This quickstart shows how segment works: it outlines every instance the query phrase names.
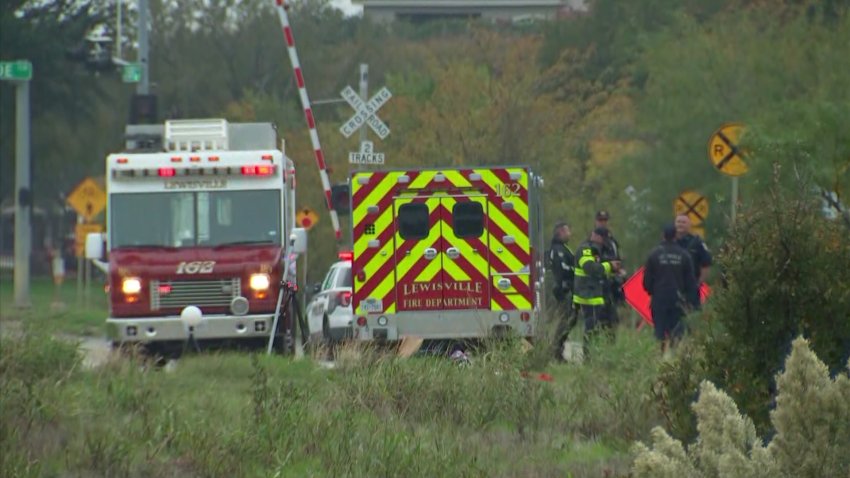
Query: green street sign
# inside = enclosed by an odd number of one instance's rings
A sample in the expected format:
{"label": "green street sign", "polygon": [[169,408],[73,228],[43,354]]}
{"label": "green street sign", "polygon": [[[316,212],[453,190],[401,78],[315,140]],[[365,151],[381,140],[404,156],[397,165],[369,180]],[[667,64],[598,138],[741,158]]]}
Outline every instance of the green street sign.
{"label": "green street sign", "polygon": [[137,63],[131,63],[133,64],[124,65],[122,72],[122,78],[123,82],[128,83],[138,83],[141,79],[142,72],[141,71],[141,65]]}
{"label": "green street sign", "polygon": [[32,79],[32,63],[27,60],[17,60],[19,61],[4,62],[0,62],[0,80],[7,80],[26,81]]}

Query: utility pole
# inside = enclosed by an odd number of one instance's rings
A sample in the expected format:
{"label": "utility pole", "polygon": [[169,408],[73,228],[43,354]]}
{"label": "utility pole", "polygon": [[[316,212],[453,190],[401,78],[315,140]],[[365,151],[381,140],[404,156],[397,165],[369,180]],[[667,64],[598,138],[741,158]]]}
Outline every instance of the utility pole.
{"label": "utility pole", "polygon": [[115,57],[122,60],[122,0],[116,0],[116,27],[115,50]]}
{"label": "utility pole", "polygon": [[27,308],[31,307],[30,294],[31,223],[32,200],[31,187],[30,125],[30,80],[18,82],[16,90],[16,194],[14,257],[15,256],[14,274],[15,306],[19,308]]}
{"label": "utility pole", "polygon": [[30,124],[30,82],[32,75],[32,64],[28,59],[10,62],[0,62],[0,80],[14,81],[16,88],[16,134],[15,149],[16,153],[14,250],[14,305],[18,308],[27,308],[31,307],[30,294],[31,226],[32,196],[31,187]]}
{"label": "utility pole", "polygon": [[[360,82],[359,86],[360,90],[360,97],[364,103],[369,101],[368,92],[368,64],[360,64]],[[367,135],[367,127],[360,127],[360,144],[362,149],[363,144],[368,140]]]}
{"label": "utility pole", "polygon": [[141,95],[145,95],[149,94],[149,67],[148,63],[149,51],[149,36],[148,27],[149,23],[148,18],[149,11],[148,6],[148,0],[138,0],[138,40],[139,44],[138,55],[138,60],[141,70],[141,78],[137,85],[137,94]]}

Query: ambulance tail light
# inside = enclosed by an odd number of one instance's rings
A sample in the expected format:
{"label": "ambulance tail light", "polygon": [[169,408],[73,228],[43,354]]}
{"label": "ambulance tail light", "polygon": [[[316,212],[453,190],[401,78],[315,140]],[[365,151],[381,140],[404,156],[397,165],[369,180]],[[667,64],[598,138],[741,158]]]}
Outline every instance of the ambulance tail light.
{"label": "ambulance tail light", "polygon": [[241,174],[244,176],[269,176],[273,174],[275,170],[275,165],[250,165],[246,166],[241,166]]}
{"label": "ambulance tail light", "polygon": [[529,322],[530,320],[530,313],[528,312],[522,312],[520,316],[521,321],[524,322]]}
{"label": "ambulance tail light", "polygon": [[174,177],[176,173],[176,169],[174,168],[165,167],[163,168],[159,168],[158,171],[158,176],[163,177]]}
{"label": "ambulance tail light", "polygon": [[362,316],[361,316],[359,317],[358,317],[356,322],[359,327],[364,327],[367,325],[367,321],[366,317]]}

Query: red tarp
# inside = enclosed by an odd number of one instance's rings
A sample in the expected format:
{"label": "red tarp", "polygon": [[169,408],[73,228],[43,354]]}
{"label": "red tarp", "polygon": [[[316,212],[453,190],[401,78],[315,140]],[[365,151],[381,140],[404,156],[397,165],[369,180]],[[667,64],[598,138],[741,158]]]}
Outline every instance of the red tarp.
{"label": "red tarp", "polygon": [[[643,288],[644,267],[641,267],[624,283],[623,288],[626,300],[641,316],[647,324],[654,325],[652,320],[650,308],[650,297]],[[700,284],[700,297],[701,303],[704,303],[711,291],[709,286],[705,283]]]}

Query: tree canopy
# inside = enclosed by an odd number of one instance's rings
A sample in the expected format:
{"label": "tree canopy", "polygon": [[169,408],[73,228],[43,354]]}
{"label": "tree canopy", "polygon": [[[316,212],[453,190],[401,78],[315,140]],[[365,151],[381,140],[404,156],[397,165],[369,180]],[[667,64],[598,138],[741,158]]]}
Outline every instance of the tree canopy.
{"label": "tree canopy", "polygon": [[[592,226],[592,211],[604,207],[612,212],[612,224],[634,269],[672,216],[672,202],[681,190],[694,189],[705,195],[712,206],[706,229],[708,244],[719,246],[729,223],[730,180],[715,170],[707,157],[707,137],[724,122],[739,121],[747,126],[743,141],[751,171],[741,179],[742,202],[764,194],[774,162],[798,173],[782,177],[804,180],[840,208],[850,186],[850,71],[846,67],[850,25],[847,0],[591,1],[587,13],[526,27],[474,22],[375,25],[359,17],[347,18],[322,0],[296,2],[290,14],[311,100],[334,99],[346,84],[356,87],[358,63],[370,64],[370,90],[386,85],[394,96],[380,114],[393,133],[376,147],[393,167],[529,163],[546,178],[546,222],[567,218],[581,236]],[[256,0],[152,1],[151,77],[162,117],[223,117],[233,121],[274,121],[299,169],[299,204],[322,212],[324,205],[309,140],[278,21],[271,2]],[[20,0],[0,6],[0,58],[29,58],[33,63],[33,165],[36,202],[52,202],[86,176],[102,175],[103,157],[120,148],[133,86],[122,83],[117,72],[91,72],[65,54],[94,28],[111,28],[113,2],[29,2]],[[337,128],[352,112],[346,105],[317,103],[314,112],[334,183],[348,176],[347,152],[357,150],[356,139],[343,139]],[[6,82],[0,88],[2,103],[0,199],[13,196],[13,90]],[[329,220],[321,220],[310,236],[319,258],[311,272],[316,280],[334,256]]]}

